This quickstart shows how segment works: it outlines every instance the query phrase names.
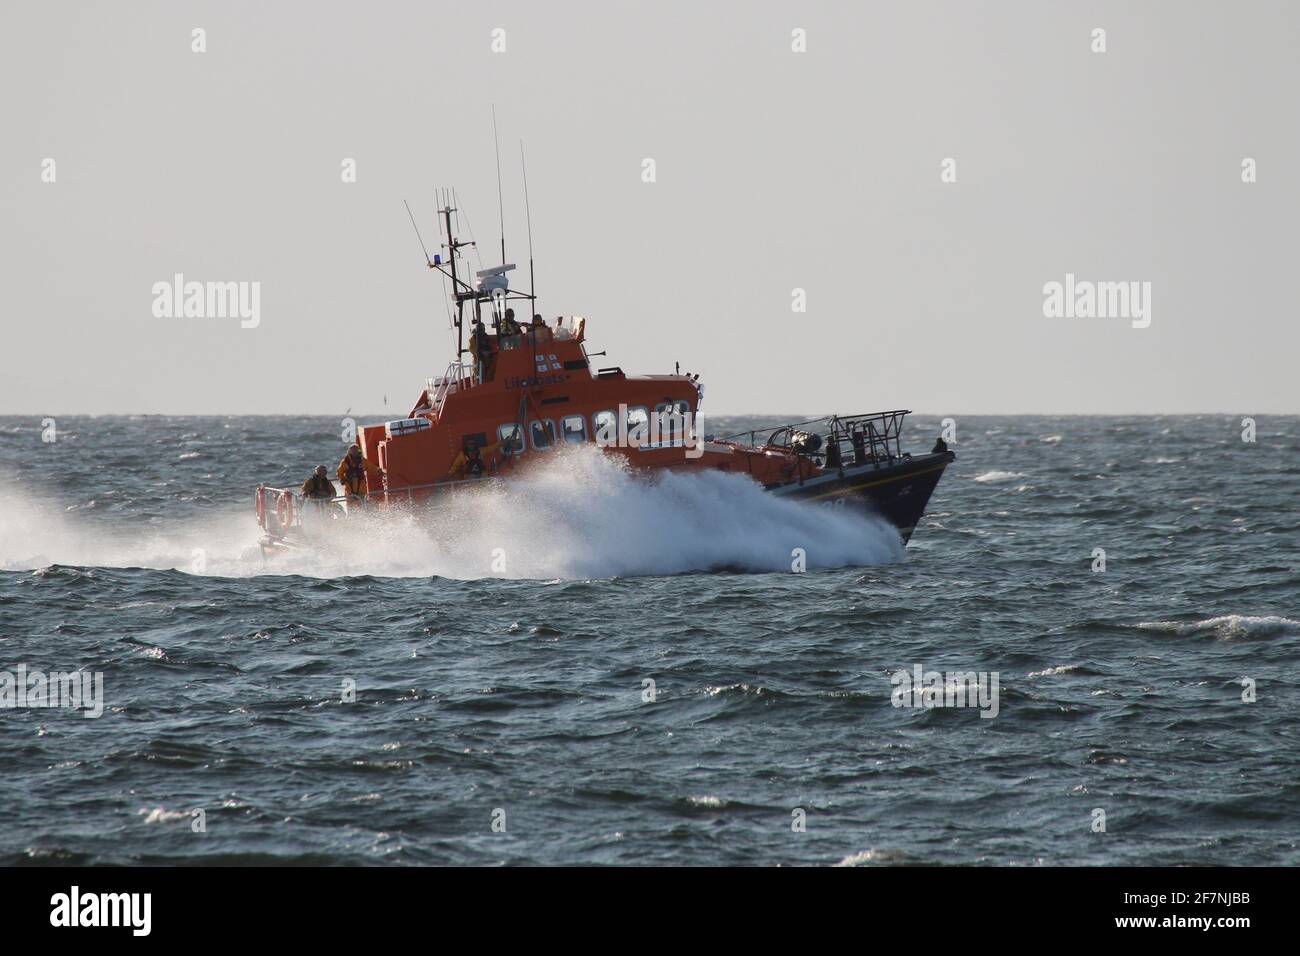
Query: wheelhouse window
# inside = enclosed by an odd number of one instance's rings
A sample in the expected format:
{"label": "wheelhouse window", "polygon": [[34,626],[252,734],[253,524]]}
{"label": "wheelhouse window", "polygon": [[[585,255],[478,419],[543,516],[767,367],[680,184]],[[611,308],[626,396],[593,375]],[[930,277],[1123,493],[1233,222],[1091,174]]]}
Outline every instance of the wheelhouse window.
{"label": "wheelhouse window", "polygon": [[612,446],[616,444],[618,439],[618,424],[617,413],[612,410],[602,410],[594,413],[592,417],[595,441],[602,446]]}
{"label": "wheelhouse window", "polygon": [[524,449],[524,444],[520,426],[516,423],[509,423],[498,427],[498,439],[502,444],[502,451],[508,453],[521,453]]}
{"label": "wheelhouse window", "polygon": [[561,418],[561,437],[565,443],[586,443],[586,425],[585,418],[580,415],[572,415]]}
{"label": "wheelhouse window", "polygon": [[633,406],[627,408],[626,418],[627,426],[627,434],[629,443],[643,443],[648,440],[649,422],[649,415],[645,406]]}
{"label": "wheelhouse window", "polygon": [[685,436],[685,417],[689,412],[689,403],[684,400],[678,400],[658,404],[655,408],[659,438],[659,442],[675,444],[680,442]]}
{"label": "wheelhouse window", "polygon": [[539,450],[545,450],[553,447],[555,443],[555,427],[553,422],[549,420],[531,420],[530,425],[530,432],[533,448]]}

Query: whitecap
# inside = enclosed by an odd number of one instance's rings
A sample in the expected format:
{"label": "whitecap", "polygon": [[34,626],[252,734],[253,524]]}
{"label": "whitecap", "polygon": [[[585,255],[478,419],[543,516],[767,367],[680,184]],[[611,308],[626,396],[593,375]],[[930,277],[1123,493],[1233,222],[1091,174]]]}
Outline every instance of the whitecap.
{"label": "whitecap", "polygon": [[887,848],[874,848],[848,855],[836,864],[837,867],[852,867],[876,864],[896,864],[907,860],[906,854],[901,851]]}
{"label": "whitecap", "polygon": [[1027,673],[1027,677],[1031,678],[1036,677],[1051,676],[1069,673],[1078,670],[1081,665],[1062,665],[1060,666],[1052,667],[1039,671]]}
{"label": "whitecap", "polygon": [[724,801],[716,796],[708,795],[703,796],[693,796],[688,798],[688,801],[695,806],[714,808],[719,808],[723,806]]}
{"label": "whitecap", "polygon": [[145,815],[144,824],[151,824],[175,822],[192,817],[189,812],[167,810],[162,807],[142,808],[138,811],[138,815]]}
{"label": "whitecap", "polygon": [[1160,621],[1152,622],[1141,622],[1137,626],[1142,629],[1170,633],[1180,636],[1208,634],[1228,639],[1260,637],[1282,634],[1300,633],[1300,621],[1278,616],[1258,616],[1230,614],[1193,622]]}

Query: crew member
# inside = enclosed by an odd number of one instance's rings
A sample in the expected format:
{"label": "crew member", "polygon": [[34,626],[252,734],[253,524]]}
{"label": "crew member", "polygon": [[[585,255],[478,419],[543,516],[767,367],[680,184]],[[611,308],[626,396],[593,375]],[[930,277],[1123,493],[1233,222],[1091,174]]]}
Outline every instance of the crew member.
{"label": "crew member", "polygon": [[323,464],[316,467],[312,476],[304,482],[300,490],[303,498],[316,500],[331,499],[335,496],[334,488],[327,476],[327,469]]}
{"label": "crew member", "polygon": [[854,463],[859,465],[867,462],[867,455],[865,435],[861,428],[854,428],[851,434],[851,441],[854,454]]}
{"label": "crew member", "polygon": [[501,321],[499,330],[501,335],[516,335],[520,333],[520,328],[515,319],[515,314],[513,308],[507,308]]}
{"label": "crew member", "polygon": [[480,317],[476,316],[473,321],[470,343],[471,350],[475,356],[477,364],[478,379],[480,383],[485,379],[486,369],[491,357],[491,346],[486,329]]}
{"label": "crew member", "polygon": [[931,453],[942,453],[948,451],[948,447],[946,442],[941,436],[937,439]]}
{"label": "crew member", "polygon": [[471,437],[464,440],[463,450],[454,460],[447,476],[454,479],[481,477],[490,467],[488,462],[484,459],[485,454],[491,461],[491,467],[495,467],[494,455],[503,447],[501,441],[490,445],[485,449],[480,449],[478,440]]}
{"label": "crew member", "polygon": [[358,496],[362,494],[366,479],[364,463],[359,445],[353,444],[339,463],[336,473],[348,496]]}

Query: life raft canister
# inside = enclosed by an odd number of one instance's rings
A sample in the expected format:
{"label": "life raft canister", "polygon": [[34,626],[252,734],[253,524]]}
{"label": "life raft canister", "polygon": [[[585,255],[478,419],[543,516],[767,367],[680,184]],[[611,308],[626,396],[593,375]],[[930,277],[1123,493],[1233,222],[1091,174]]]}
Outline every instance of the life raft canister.
{"label": "life raft canister", "polygon": [[255,507],[258,524],[265,531],[265,507],[263,490],[263,486],[259,485],[255,492]]}
{"label": "life raft canister", "polygon": [[282,491],[277,499],[276,508],[276,513],[280,526],[284,529],[289,529],[292,523],[293,513],[293,506],[292,497],[288,491]]}

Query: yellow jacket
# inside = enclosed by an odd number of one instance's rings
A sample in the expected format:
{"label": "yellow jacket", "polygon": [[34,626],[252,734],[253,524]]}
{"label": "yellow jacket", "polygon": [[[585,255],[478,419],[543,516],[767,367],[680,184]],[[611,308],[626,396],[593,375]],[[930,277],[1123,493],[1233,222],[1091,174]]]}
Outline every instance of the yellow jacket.
{"label": "yellow jacket", "polygon": [[[366,480],[364,465],[364,459],[360,456],[354,459],[350,458],[350,453],[345,455],[338,465],[336,472],[337,478],[343,486],[346,494],[355,495],[360,495],[364,493]],[[354,461],[355,465],[349,464]]]}
{"label": "yellow jacket", "polygon": [[[479,450],[478,456],[484,471],[488,471],[495,467],[496,463],[493,457],[502,447],[503,442],[497,442]],[[469,456],[463,450],[455,457],[447,477],[454,478],[466,477],[468,473],[468,466],[470,462]]]}

